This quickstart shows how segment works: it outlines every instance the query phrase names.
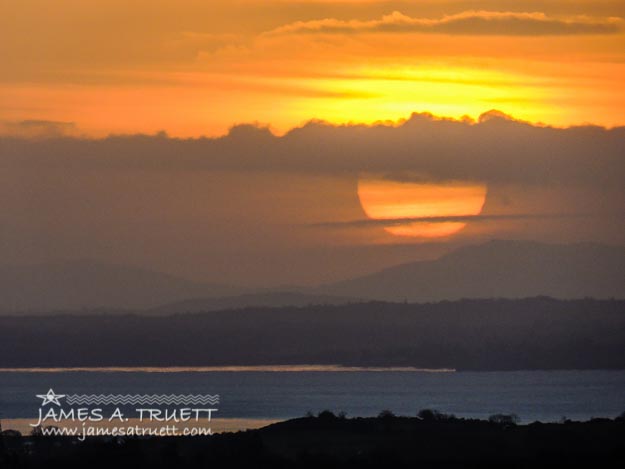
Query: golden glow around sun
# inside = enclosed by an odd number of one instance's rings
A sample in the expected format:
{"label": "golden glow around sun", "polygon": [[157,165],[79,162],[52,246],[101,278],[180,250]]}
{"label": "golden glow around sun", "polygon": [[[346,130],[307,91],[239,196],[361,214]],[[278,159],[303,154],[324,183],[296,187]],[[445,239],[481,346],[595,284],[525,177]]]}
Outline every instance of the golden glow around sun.
{"label": "golden glow around sun", "polygon": [[[459,216],[479,215],[485,202],[487,189],[484,185],[472,183],[450,183],[446,184],[401,182],[369,177],[364,177],[358,180],[358,194],[361,205],[368,218],[376,220],[388,220],[408,218]],[[448,221],[439,222],[418,221],[385,227],[385,230],[394,235],[433,238],[448,236],[458,232],[466,226],[466,222]]]}
{"label": "golden glow around sun", "polygon": [[[563,112],[544,102],[548,92],[546,80],[523,75],[450,66],[421,65],[418,69],[414,67],[374,67],[346,69],[342,78],[328,79],[317,78],[303,81],[310,89],[317,89],[326,96],[308,96],[297,99],[297,106],[287,112],[305,112],[335,124],[341,124],[353,122],[371,124],[381,121],[396,121],[399,116],[407,116],[416,111],[426,111],[435,115],[461,119],[466,116],[476,119],[484,112],[494,107],[502,106],[517,119],[533,122],[542,120],[559,121],[564,119]],[[305,121],[303,113],[300,118]]]}

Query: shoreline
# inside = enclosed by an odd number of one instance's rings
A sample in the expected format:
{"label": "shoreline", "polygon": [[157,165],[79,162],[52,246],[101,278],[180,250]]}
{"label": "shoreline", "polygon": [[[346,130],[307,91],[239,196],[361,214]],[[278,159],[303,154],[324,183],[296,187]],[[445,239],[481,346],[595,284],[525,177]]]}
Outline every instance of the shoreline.
{"label": "shoreline", "polygon": [[[229,433],[248,430],[259,429],[275,423],[282,422],[288,420],[260,418],[213,418],[211,421],[200,424],[198,422],[176,423],[179,428],[210,428],[213,434],[225,433]],[[37,418],[8,418],[2,420],[2,426],[3,430],[10,430],[19,431],[23,437],[28,437],[33,428],[30,424],[36,423]],[[163,424],[157,422],[150,422],[146,421],[142,422],[138,419],[134,418],[124,422],[123,426],[130,427],[156,428]],[[89,422],[90,426],[96,428],[106,428],[121,427],[119,423],[102,421],[97,423],[93,422]],[[55,422],[55,426],[59,428],[76,428],[80,429],[82,425],[72,421],[67,420],[63,421]]]}

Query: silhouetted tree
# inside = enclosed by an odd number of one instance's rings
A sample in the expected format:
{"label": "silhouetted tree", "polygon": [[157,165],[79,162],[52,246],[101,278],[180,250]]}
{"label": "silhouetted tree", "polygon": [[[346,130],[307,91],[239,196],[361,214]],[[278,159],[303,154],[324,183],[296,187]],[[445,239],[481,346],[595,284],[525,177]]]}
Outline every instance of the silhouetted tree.
{"label": "silhouetted tree", "polygon": [[331,411],[326,409],[320,412],[317,417],[320,419],[325,420],[333,420],[337,418],[335,414]]}
{"label": "silhouetted tree", "polygon": [[417,413],[417,417],[425,421],[441,421],[452,420],[456,418],[454,414],[447,414],[440,412],[436,410],[428,409],[422,409]]}
{"label": "silhouetted tree", "polygon": [[30,436],[37,437],[41,436],[43,435],[42,431],[42,427],[39,425],[34,427],[33,427],[30,433]]}
{"label": "silhouetted tree", "polygon": [[517,425],[520,421],[519,417],[513,413],[511,414],[497,414],[491,415],[488,419],[489,422],[504,426],[513,426]]}

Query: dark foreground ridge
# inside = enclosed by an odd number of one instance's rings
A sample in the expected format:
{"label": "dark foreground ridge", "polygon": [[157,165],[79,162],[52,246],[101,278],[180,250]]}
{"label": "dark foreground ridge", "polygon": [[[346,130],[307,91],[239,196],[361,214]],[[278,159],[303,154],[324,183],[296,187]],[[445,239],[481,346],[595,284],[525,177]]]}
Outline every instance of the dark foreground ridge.
{"label": "dark foreground ridge", "polygon": [[106,468],[117,466],[161,468],[206,467],[265,467],[278,468],[301,467],[309,468],[328,467],[429,467],[444,468],[499,467],[533,468],[538,467],[625,467],[625,418],[591,420],[587,422],[535,423],[517,426],[509,416],[497,416],[488,421],[460,419],[432,412],[421,412],[420,417],[397,417],[385,411],[376,418],[343,418],[326,411],[315,417],[305,417],[271,425],[262,429],[200,437],[107,439],[95,438],[80,442],[74,437],[0,437],[0,468],[75,467]]}
{"label": "dark foreground ridge", "polygon": [[625,300],[560,300],[539,297],[517,300],[489,299],[417,304],[372,302],[341,305],[312,305],[303,307],[253,308],[156,317],[133,315],[117,316],[105,315],[89,316],[73,315],[0,317],[0,368],[21,367],[190,366],[321,364],[360,366],[411,366],[419,368],[450,368],[462,370],[609,369],[625,369]]}

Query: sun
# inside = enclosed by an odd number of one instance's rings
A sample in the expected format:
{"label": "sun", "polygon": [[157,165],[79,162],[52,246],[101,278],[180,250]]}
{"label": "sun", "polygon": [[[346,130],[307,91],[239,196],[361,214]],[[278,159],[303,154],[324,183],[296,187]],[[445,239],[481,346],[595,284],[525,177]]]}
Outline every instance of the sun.
{"label": "sun", "polygon": [[[362,207],[368,218],[376,220],[392,220],[396,219],[480,215],[486,199],[487,187],[482,184],[462,182],[440,183],[421,183],[396,181],[366,176],[358,180],[358,196]],[[386,231],[394,235],[429,238],[445,237],[456,233],[466,227],[466,222],[456,221],[431,222],[426,221],[417,221],[384,227]]]}

